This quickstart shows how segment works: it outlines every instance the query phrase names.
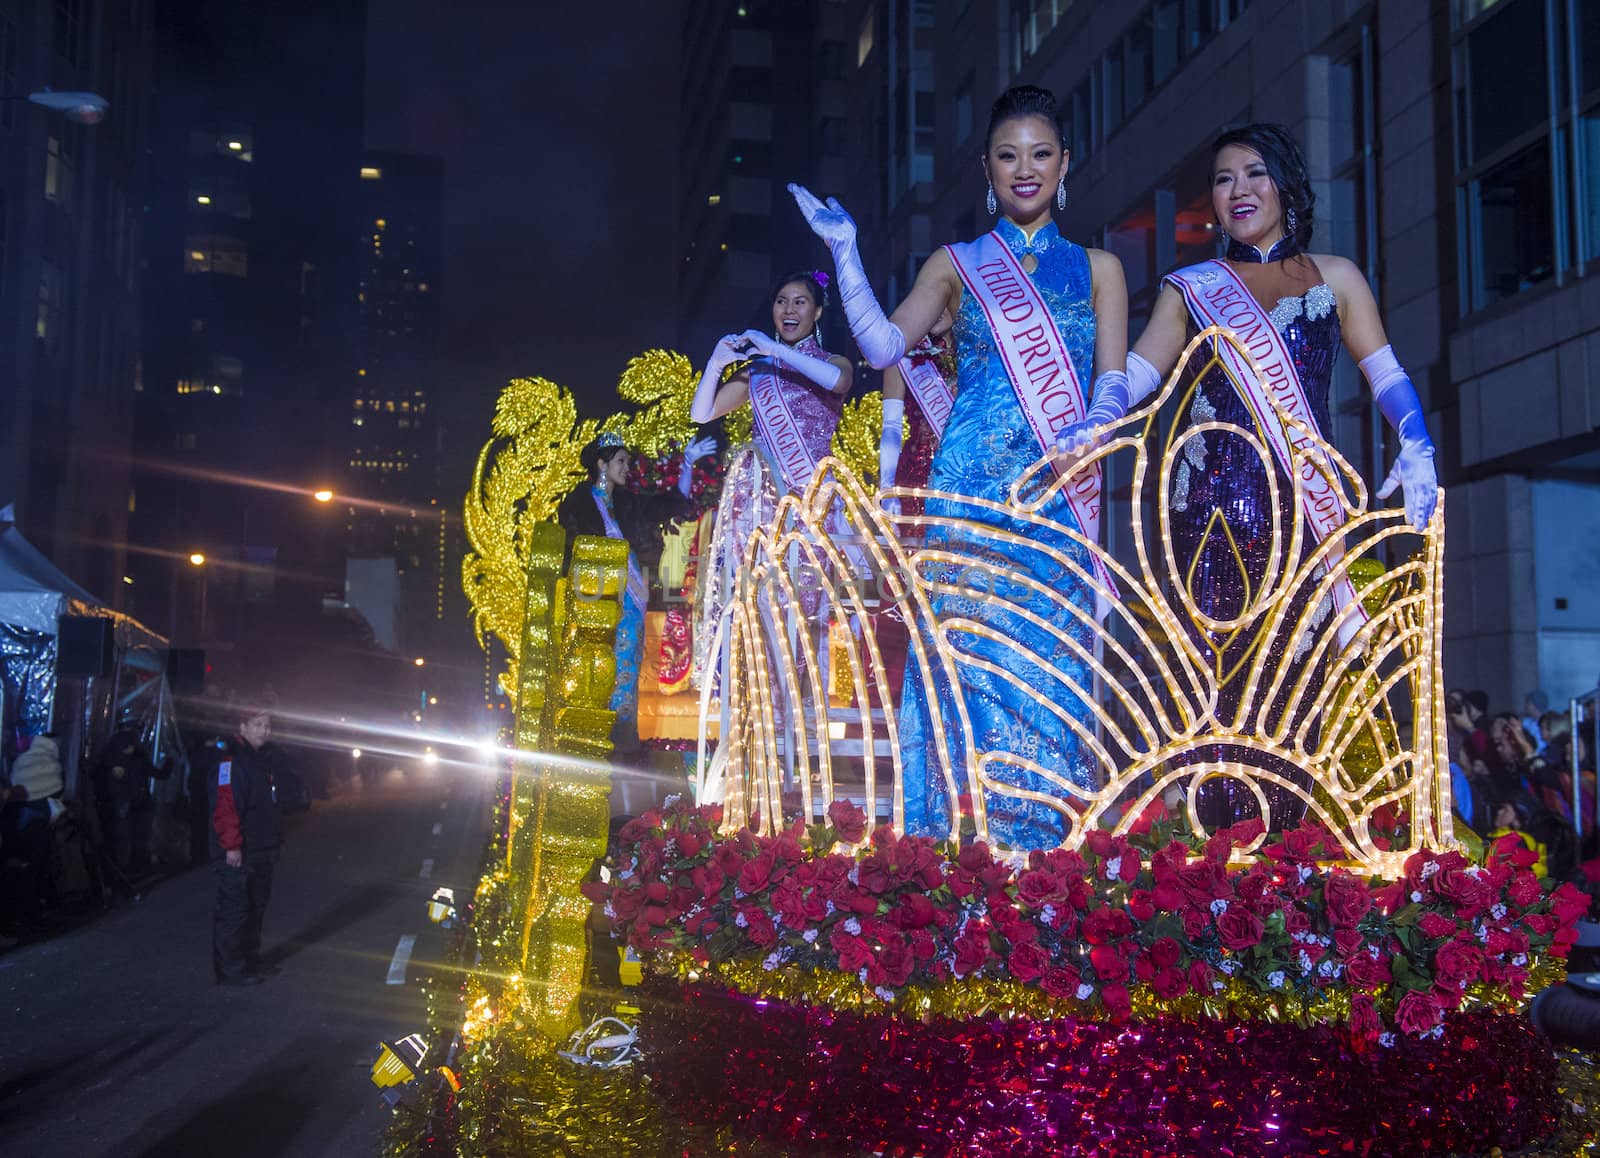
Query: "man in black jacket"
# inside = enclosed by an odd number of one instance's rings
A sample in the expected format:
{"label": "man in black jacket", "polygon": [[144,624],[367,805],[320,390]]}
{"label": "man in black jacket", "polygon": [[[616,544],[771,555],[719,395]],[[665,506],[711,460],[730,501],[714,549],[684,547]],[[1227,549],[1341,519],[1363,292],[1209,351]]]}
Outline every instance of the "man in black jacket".
{"label": "man in black jacket", "polygon": [[211,822],[210,849],[217,890],[213,930],[213,963],[217,983],[234,986],[258,985],[265,973],[259,958],[262,925],[280,845],[280,818],[269,765],[260,752],[271,732],[270,713],[261,706],[244,707],[238,735],[217,754],[208,785]]}

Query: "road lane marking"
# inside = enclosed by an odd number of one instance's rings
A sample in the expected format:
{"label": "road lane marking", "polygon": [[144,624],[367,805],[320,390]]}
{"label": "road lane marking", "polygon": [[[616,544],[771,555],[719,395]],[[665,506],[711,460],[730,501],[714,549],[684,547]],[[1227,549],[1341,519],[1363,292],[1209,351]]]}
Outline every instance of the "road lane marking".
{"label": "road lane marking", "polygon": [[432,836],[438,836],[442,834],[442,822],[436,822],[432,828]]}
{"label": "road lane marking", "polygon": [[434,865],[434,858],[427,858],[423,860],[419,874],[420,877],[425,879],[432,876]]}
{"label": "road lane marking", "polygon": [[416,934],[406,934],[399,938],[387,974],[386,985],[405,985],[407,967],[417,939]]}

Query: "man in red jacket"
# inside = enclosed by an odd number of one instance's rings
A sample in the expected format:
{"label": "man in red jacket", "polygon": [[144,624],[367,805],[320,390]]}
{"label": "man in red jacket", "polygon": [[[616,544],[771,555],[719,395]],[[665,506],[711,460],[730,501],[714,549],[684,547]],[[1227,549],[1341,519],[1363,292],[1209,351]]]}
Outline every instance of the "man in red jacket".
{"label": "man in red jacket", "polygon": [[257,705],[242,709],[239,734],[218,753],[209,778],[211,859],[217,887],[213,931],[213,963],[217,983],[232,986],[258,985],[272,968],[263,968],[259,958],[262,922],[271,891],[272,878],[280,843],[280,822],[275,790],[267,763],[259,753],[271,733],[270,711]]}

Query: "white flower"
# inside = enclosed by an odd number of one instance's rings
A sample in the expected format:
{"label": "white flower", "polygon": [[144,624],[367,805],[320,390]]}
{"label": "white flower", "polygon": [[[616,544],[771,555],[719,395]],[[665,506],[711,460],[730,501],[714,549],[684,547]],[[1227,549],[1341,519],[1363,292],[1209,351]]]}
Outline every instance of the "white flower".
{"label": "white flower", "polygon": [[1420,875],[1421,880],[1426,880],[1438,872],[1440,867],[1438,861],[1430,861],[1423,865]]}
{"label": "white flower", "polygon": [[1310,866],[1301,865],[1298,870],[1299,881],[1303,884],[1309,880],[1313,874],[1313,870]]}
{"label": "white flower", "polygon": [[1507,907],[1502,903],[1498,902],[1491,907],[1490,912],[1491,917],[1497,920],[1503,920],[1507,914]]}
{"label": "white flower", "polygon": [[1045,922],[1053,922],[1056,912],[1055,907],[1051,904],[1047,903],[1041,908],[1040,915]]}
{"label": "white flower", "polygon": [[818,930],[815,928],[808,928],[801,933],[803,940],[807,943],[814,943],[818,936]]}
{"label": "white flower", "polygon": [[681,793],[676,793],[670,795],[665,798],[662,804],[663,809],[669,808],[681,799]]}
{"label": "white flower", "polygon": [[1419,891],[1413,891],[1410,895],[1410,900],[1414,903],[1420,903],[1423,899],[1423,894]]}
{"label": "white flower", "polygon": [[625,880],[629,879],[635,875],[635,871],[633,866],[631,866],[627,869],[619,872],[618,877],[621,880]]}
{"label": "white flower", "polygon": [[1463,870],[1466,875],[1475,880],[1482,875],[1484,871],[1481,865],[1473,864]]}
{"label": "white flower", "polygon": [[781,927],[783,923],[779,912],[774,909],[770,915],[772,921],[775,927]]}
{"label": "white flower", "polygon": [[858,979],[863,984],[867,984],[868,970],[864,965],[858,972]]}
{"label": "white flower", "polygon": [[1373,960],[1377,960],[1381,958],[1381,950],[1379,946],[1375,944],[1370,944],[1367,948],[1369,955]]}
{"label": "white flower", "polygon": [[781,962],[783,958],[780,950],[774,950],[763,959],[762,966],[764,970],[769,971],[775,970]]}
{"label": "white flower", "polygon": [[1302,973],[1309,973],[1313,968],[1313,963],[1311,958],[1305,949],[1301,949],[1298,953],[1297,962]]}
{"label": "white flower", "polygon": [[882,1000],[887,1003],[892,1003],[896,997],[895,990],[880,986],[874,988],[874,993]]}
{"label": "white flower", "polygon": [[859,920],[855,916],[851,916],[843,922],[843,926],[846,932],[852,935],[859,935],[861,931],[861,926]]}
{"label": "white flower", "polygon": [[834,903],[830,899],[826,904],[826,908],[825,915],[832,915],[836,910]]}
{"label": "white flower", "polygon": [[1219,964],[1218,968],[1226,975],[1231,976],[1239,970],[1240,966],[1238,962],[1230,958],[1225,958]]}
{"label": "white flower", "polygon": [[1120,871],[1122,860],[1120,855],[1106,862],[1107,878],[1113,880],[1118,879],[1118,875]]}
{"label": "white flower", "polygon": [[1278,989],[1283,987],[1287,978],[1283,971],[1277,970],[1268,974],[1267,980],[1271,988]]}
{"label": "white flower", "polygon": [[1343,970],[1342,966],[1338,963],[1332,960],[1325,960],[1318,967],[1319,974],[1325,978],[1333,979],[1339,977]]}
{"label": "white flower", "polygon": [[677,850],[677,846],[675,838],[669,838],[663,847],[663,858],[670,860],[676,858]]}
{"label": "white flower", "polygon": [[603,911],[604,915],[607,919],[616,920],[616,914],[612,903],[608,900],[605,905]]}
{"label": "white flower", "polygon": [[743,889],[736,885],[734,895],[735,899],[740,899],[748,895]]}
{"label": "white flower", "polygon": [[859,884],[859,863],[851,867],[847,874],[847,879],[853,884]]}
{"label": "white flower", "polygon": [[1526,954],[1518,953],[1512,958],[1511,963],[1516,966],[1521,967],[1526,966],[1528,962],[1528,958]]}
{"label": "white flower", "polygon": [[1219,992],[1225,990],[1225,984],[1222,982],[1217,980],[1213,980],[1212,985],[1213,990]]}
{"label": "white flower", "polygon": [[1210,904],[1210,911],[1213,916],[1220,916],[1227,910],[1228,904],[1227,900],[1219,898],[1213,900]]}
{"label": "white flower", "polygon": [[1436,1026],[1422,1035],[1423,1037],[1435,1039],[1441,1038],[1444,1033],[1444,1027],[1442,1024]]}
{"label": "white flower", "polygon": [[1080,983],[1076,990],[1075,996],[1080,1001],[1087,1001],[1094,993],[1094,986],[1088,983]]}
{"label": "white flower", "polygon": [[1386,1048],[1392,1048],[1396,1041],[1396,1035],[1392,1032],[1384,1032],[1379,1035],[1379,1041],[1380,1045]]}
{"label": "white flower", "polygon": [[740,928],[748,928],[748,920],[746,915],[742,910],[736,914],[735,921],[736,926]]}

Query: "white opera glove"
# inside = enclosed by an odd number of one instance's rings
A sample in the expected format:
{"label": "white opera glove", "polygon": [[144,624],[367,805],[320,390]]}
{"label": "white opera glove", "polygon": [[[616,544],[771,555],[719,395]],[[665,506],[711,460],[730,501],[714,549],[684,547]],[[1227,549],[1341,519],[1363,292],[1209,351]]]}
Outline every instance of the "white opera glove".
{"label": "white opera glove", "polygon": [[[879,490],[891,489],[896,485],[897,467],[903,446],[904,400],[885,398],[882,404],[882,427],[879,450]],[[899,500],[892,497],[884,500],[885,507],[893,514],[899,515]]]}
{"label": "white opera glove", "polygon": [[745,332],[738,337],[751,350],[758,353],[775,365],[793,370],[827,391],[835,391],[843,371],[829,359],[814,357],[760,331],[752,329]]}
{"label": "white opera glove", "polygon": [[1400,441],[1399,453],[1377,496],[1380,500],[1388,498],[1398,487],[1402,490],[1407,519],[1416,531],[1424,530],[1437,504],[1438,484],[1434,463],[1435,449],[1427,430],[1419,397],[1407,374],[1400,366],[1391,346],[1387,345],[1360,361],[1359,365],[1370,386],[1381,413],[1396,431]]}
{"label": "white opera glove", "polygon": [[825,205],[801,185],[789,184],[788,188],[813,232],[827,244],[833,257],[841,304],[851,331],[863,356],[876,369],[883,370],[897,363],[905,354],[907,346],[905,335],[886,315],[873,293],[859,255],[856,224],[835,198],[829,198]]}
{"label": "white opera glove", "polygon": [[694,463],[713,452],[716,447],[716,439],[708,435],[691,440],[684,448],[678,483],[679,492],[686,498],[691,496]]}
{"label": "white opera glove", "polygon": [[691,404],[690,417],[695,422],[709,422],[716,395],[721,383],[722,375],[726,368],[744,355],[741,350],[741,339],[738,334],[726,335],[717,342],[705,365]]}
{"label": "white opera glove", "polygon": [[1092,451],[1104,442],[1113,425],[1126,416],[1128,412],[1152,394],[1160,384],[1160,377],[1153,364],[1135,352],[1129,351],[1126,371],[1106,371],[1094,382],[1092,402],[1084,421],[1066,426],[1057,434],[1056,447],[1060,453],[1078,455]]}

